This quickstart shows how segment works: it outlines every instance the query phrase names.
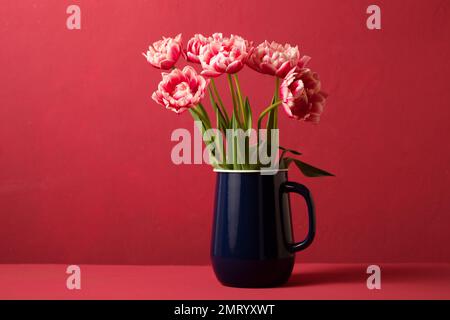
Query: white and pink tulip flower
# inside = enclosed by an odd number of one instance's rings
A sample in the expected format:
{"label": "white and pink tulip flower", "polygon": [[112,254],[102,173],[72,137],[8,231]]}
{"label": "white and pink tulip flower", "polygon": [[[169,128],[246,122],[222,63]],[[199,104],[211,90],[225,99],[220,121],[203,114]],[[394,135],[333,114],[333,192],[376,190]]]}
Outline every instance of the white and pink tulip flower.
{"label": "white and pink tulip flower", "polygon": [[317,73],[313,72],[308,68],[300,69],[294,67],[285,77],[281,84],[279,93],[283,108],[289,117],[307,122],[318,123],[320,119],[320,116],[324,109],[327,94],[321,91],[321,84]]}
{"label": "white and pink tulip flower", "polygon": [[206,88],[209,82],[209,81],[195,71],[195,69],[190,66],[185,66],[182,70],[178,69],[174,69],[169,73],[162,73],[162,81],[159,83],[158,88],[152,95],[152,99],[159,104],[164,106],[168,109],[173,111],[179,114],[197,105],[204,96]]}
{"label": "white and pink tulip flower", "polygon": [[182,35],[178,34],[175,38],[170,38],[163,37],[163,39],[155,42],[149,46],[147,53],[143,53],[149,63],[156,68],[160,69],[167,70],[173,67],[179,59],[180,55],[184,55],[182,48]]}
{"label": "white and pink tulip flower", "polygon": [[225,37],[220,33],[216,33],[208,38],[209,43],[205,45],[201,46],[198,57],[202,66],[203,70],[200,74],[210,77],[217,77],[224,73],[232,74],[241,70],[244,66],[247,58],[248,52],[247,46],[248,42],[241,37],[236,35],[231,35],[229,38]]}
{"label": "white and pink tulip flower", "polygon": [[188,41],[187,46],[187,48],[185,53],[188,61],[191,62],[196,63],[200,63],[200,61],[199,57],[201,48],[206,45],[210,43],[210,39],[207,38],[201,34],[196,34]]}
{"label": "white and pink tulip flower", "polygon": [[300,59],[300,54],[297,46],[293,47],[289,44],[282,45],[276,42],[272,42],[264,41],[264,42],[253,48],[249,54],[247,61],[247,65],[251,68],[261,73],[276,76],[283,79],[289,71],[300,63],[300,67],[304,67],[310,58],[306,56]]}

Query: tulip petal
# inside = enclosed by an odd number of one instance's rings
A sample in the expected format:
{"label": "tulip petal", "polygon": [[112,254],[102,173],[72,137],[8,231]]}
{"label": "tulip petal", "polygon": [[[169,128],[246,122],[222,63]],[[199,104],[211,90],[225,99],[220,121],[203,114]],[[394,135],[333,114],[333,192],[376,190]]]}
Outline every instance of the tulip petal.
{"label": "tulip petal", "polygon": [[284,78],[289,71],[290,71],[291,67],[290,63],[291,62],[287,61],[283,63],[280,68],[276,71],[275,75],[281,78]]}
{"label": "tulip petal", "polygon": [[276,71],[275,67],[271,64],[266,63],[262,63],[259,68],[261,71],[263,73],[271,75],[275,75]]}
{"label": "tulip petal", "polygon": [[200,61],[197,55],[192,54],[191,52],[188,52],[186,53],[187,59],[189,62],[197,63],[200,63]]}
{"label": "tulip petal", "polygon": [[204,70],[201,72],[201,76],[202,75],[210,77],[216,77],[221,75],[222,73],[212,70]]}
{"label": "tulip petal", "polygon": [[239,71],[243,68],[243,64],[242,61],[235,61],[228,65],[228,66],[226,70],[227,73],[231,74],[235,73]]}
{"label": "tulip petal", "polygon": [[308,63],[311,59],[311,57],[305,55],[304,57],[303,55],[303,57],[299,59],[299,61],[297,65],[297,67],[301,69],[301,68],[305,68]]}
{"label": "tulip petal", "polygon": [[161,60],[159,67],[162,69],[167,70],[173,67],[175,63],[173,60],[163,60],[162,62]]}

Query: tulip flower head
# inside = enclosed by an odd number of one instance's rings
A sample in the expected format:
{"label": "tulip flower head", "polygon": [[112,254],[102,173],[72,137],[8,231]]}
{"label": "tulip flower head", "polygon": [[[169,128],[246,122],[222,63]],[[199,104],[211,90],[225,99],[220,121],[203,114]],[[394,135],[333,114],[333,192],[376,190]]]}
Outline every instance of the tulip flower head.
{"label": "tulip flower head", "polygon": [[156,68],[160,69],[167,70],[173,67],[176,63],[181,55],[185,55],[182,49],[182,37],[180,33],[174,38],[169,38],[163,37],[163,39],[155,42],[149,46],[147,53],[143,53],[149,63]]}
{"label": "tulip flower head", "polygon": [[320,116],[324,109],[327,94],[321,91],[321,84],[317,74],[306,68],[298,70],[295,66],[286,76],[284,80],[282,81],[279,92],[283,108],[289,117],[307,122],[318,123],[320,119]]}
{"label": "tulip flower head", "polygon": [[159,104],[164,106],[168,109],[173,111],[179,114],[197,105],[204,96],[206,88],[208,84],[208,80],[198,74],[191,66],[187,66],[182,69],[184,70],[176,69],[173,70],[169,73],[162,73],[162,81],[159,83],[158,88],[152,95],[152,99]]}

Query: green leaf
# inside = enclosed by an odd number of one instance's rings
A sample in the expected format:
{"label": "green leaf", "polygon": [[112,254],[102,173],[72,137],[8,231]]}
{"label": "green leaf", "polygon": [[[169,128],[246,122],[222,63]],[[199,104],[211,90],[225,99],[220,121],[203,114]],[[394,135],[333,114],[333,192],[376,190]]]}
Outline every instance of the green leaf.
{"label": "green leaf", "polygon": [[279,146],[279,149],[283,151],[291,153],[295,155],[301,155],[303,154],[295,150],[282,147],[283,146]]}
{"label": "green leaf", "polygon": [[[276,129],[277,127],[277,122],[278,106],[274,108],[269,112],[267,123],[267,135],[268,149],[270,152],[272,143],[271,138],[271,130]],[[276,99],[275,95],[272,102],[275,103]],[[269,156],[271,156],[270,153]]]}
{"label": "green leaf", "polygon": [[[258,156],[257,151],[258,153],[258,148],[256,144],[255,145],[249,146],[249,147],[248,151],[246,151],[249,156],[249,161],[247,164],[245,169],[252,170],[258,170],[260,167],[258,163]],[[252,159],[253,158],[257,160],[257,162],[253,164],[250,164],[250,159]]]}
{"label": "green leaf", "polygon": [[[217,99],[217,104],[221,110],[223,115],[227,122],[228,123],[230,121],[225,107],[219,93],[215,83],[214,79],[210,78],[210,83],[213,89],[213,92],[208,86],[208,88],[210,92],[210,96],[214,91],[215,96]],[[214,98],[212,100],[216,101]]]}
{"label": "green leaf", "polygon": [[282,158],[284,159],[280,159],[280,169],[288,169],[290,164],[292,163],[293,159],[294,158]]}
{"label": "green leaf", "polygon": [[[278,107],[275,107],[269,114],[267,124],[267,129],[269,130],[278,128]],[[275,104],[274,103],[279,100],[279,86],[280,80],[277,76],[275,79],[275,88],[273,97],[272,102],[271,104]]]}
{"label": "green leaf", "polygon": [[[238,103],[238,109],[239,113],[236,114],[237,120],[241,123],[241,127],[245,126],[247,121],[245,112],[244,107],[244,102],[242,96],[241,89],[237,73],[233,74],[234,81],[236,88],[236,99]],[[240,119],[240,118],[242,114],[242,119]]]}
{"label": "green leaf", "polygon": [[220,109],[217,104],[216,104],[214,109],[216,114],[216,118],[217,128],[221,131],[225,133],[226,129],[228,126],[227,120],[224,117]]}
{"label": "green leaf", "polygon": [[230,74],[227,74],[227,76],[229,87],[231,93],[233,105],[233,112],[235,116],[237,122],[241,127],[241,122],[239,116],[239,103],[238,99],[233,82],[232,77]]}
{"label": "green leaf", "polygon": [[334,176],[334,175],[328,172],[313,166],[297,159],[291,158],[286,158],[288,159],[292,159],[292,160],[303,174],[308,177],[313,177],[330,176]]}
{"label": "green leaf", "polygon": [[[266,128],[267,126],[267,135],[268,147],[270,151],[271,149],[271,130],[276,129],[277,129],[278,125],[278,106],[271,110],[268,116],[267,123]],[[275,88],[272,103],[273,105],[278,99],[279,83],[279,79],[277,76],[275,79]]]}
{"label": "green leaf", "polygon": [[[233,161],[233,168],[234,170],[238,170],[241,168],[240,167],[237,160],[238,160],[237,155],[237,138],[234,137],[234,134],[232,137],[231,146]],[[237,123],[236,114],[237,113],[233,112],[231,120],[231,127],[233,134],[235,131],[235,130],[239,128],[239,124]]]}
{"label": "green leaf", "polygon": [[194,121],[199,122],[197,121],[201,122],[201,126],[199,126],[199,129],[202,133],[203,135],[203,131],[206,130],[205,127],[204,121],[201,119],[201,115],[199,113],[196,109],[195,107],[188,110],[194,119]]}
{"label": "green leaf", "polygon": [[218,129],[224,131],[229,125],[229,121],[223,113],[220,108],[218,104],[215,100],[212,93],[211,89],[208,90],[209,94],[210,102],[216,115],[216,120]]}
{"label": "green leaf", "polygon": [[205,109],[201,103],[200,102],[196,108],[201,114],[202,118],[205,123],[205,126],[209,129],[213,128],[212,127],[211,122],[209,118],[209,116]]}
{"label": "green leaf", "polygon": [[[203,140],[206,146],[210,145],[211,144],[217,144],[215,137],[213,136],[210,140],[206,140],[204,136],[205,131],[212,128],[209,126],[208,128],[209,118],[204,109],[200,104],[199,106],[189,109],[189,111],[194,119],[194,121],[197,121],[197,125],[199,130],[200,130],[202,137]],[[212,153],[210,149],[209,151],[210,161],[213,167],[216,168],[218,167],[218,162],[219,162],[216,156],[216,154]],[[220,148],[219,150],[216,146],[213,151],[219,151],[220,153]],[[205,119],[205,115],[206,113],[206,117]],[[198,122],[200,122],[199,126]]]}
{"label": "green leaf", "polygon": [[248,97],[246,97],[245,104],[245,108],[244,108],[246,120],[246,124],[245,129],[252,129],[252,112]]}
{"label": "green leaf", "polygon": [[283,160],[283,159],[287,153],[290,153],[298,156],[302,154],[301,153],[297,151],[292,149],[288,149],[281,146],[279,146],[279,149],[283,151],[282,152],[279,159],[280,165]]}

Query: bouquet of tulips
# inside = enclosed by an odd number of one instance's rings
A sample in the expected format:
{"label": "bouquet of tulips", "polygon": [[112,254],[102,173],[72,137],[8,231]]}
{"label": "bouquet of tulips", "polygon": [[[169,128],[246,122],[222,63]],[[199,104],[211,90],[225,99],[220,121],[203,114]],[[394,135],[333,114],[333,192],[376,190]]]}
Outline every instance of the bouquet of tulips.
{"label": "bouquet of tulips", "polygon": [[[270,43],[266,41],[256,46],[236,34],[226,38],[220,33],[215,33],[209,37],[197,34],[187,42],[187,48],[183,47],[181,33],[173,38],[164,38],[153,43],[144,55],[147,60],[153,67],[169,71],[162,73],[162,79],[152,97],[157,103],[178,114],[189,111],[203,135],[203,139],[208,150],[210,164],[219,169],[236,170],[260,170],[268,167],[267,157],[276,160],[277,168],[286,168],[293,163],[299,168],[304,175],[312,177],[333,175],[297,159],[301,154],[295,150],[284,148],[278,145],[278,110],[280,105],[289,118],[317,124],[324,107],[327,94],[322,91],[318,75],[306,67],[311,57],[300,55],[298,48],[288,44],[282,45],[275,42]],[[260,73],[273,76],[275,80],[275,91],[271,102],[258,116],[255,130],[249,98],[243,95],[237,74],[245,65]],[[225,74],[227,78],[233,106],[228,108],[224,105],[214,79]],[[216,129],[201,101],[207,91],[209,98],[215,119]],[[194,64],[200,64],[202,70],[199,74],[193,67],[188,65],[181,69],[174,67],[181,57]],[[263,157],[261,150],[267,150]]]}

